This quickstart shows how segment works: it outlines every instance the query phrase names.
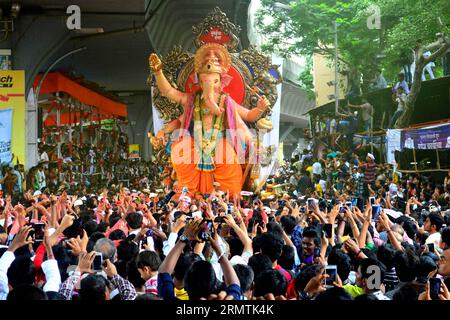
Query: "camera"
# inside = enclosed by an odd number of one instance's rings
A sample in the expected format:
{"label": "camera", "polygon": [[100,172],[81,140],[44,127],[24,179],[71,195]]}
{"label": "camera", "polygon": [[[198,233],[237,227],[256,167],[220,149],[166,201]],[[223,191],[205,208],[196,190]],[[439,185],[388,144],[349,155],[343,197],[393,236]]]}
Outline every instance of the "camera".
{"label": "camera", "polygon": [[171,192],[167,194],[164,198],[159,201],[158,200],[157,207],[159,209],[167,210],[167,205],[170,200],[176,193],[175,191],[171,191]]}
{"label": "camera", "polygon": [[219,216],[215,218],[214,221],[215,223],[219,223],[220,224],[225,223],[225,220],[223,216]]}

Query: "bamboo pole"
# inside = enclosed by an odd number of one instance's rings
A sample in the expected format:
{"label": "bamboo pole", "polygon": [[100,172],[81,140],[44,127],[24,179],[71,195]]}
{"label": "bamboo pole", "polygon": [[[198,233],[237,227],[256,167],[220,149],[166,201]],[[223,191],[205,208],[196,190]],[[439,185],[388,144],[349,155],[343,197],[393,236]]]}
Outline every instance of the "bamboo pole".
{"label": "bamboo pole", "polygon": [[437,148],[436,150],[437,160],[437,168],[440,169],[441,169],[440,164],[439,152]]}
{"label": "bamboo pole", "polygon": [[416,170],[401,170],[397,169],[396,171],[398,171],[404,173],[412,173],[417,172],[421,173],[422,172],[448,172],[448,170],[442,169],[429,169],[414,171]]}
{"label": "bamboo pole", "polygon": [[418,172],[417,163],[415,149],[413,149],[413,155],[414,163],[415,171]]}

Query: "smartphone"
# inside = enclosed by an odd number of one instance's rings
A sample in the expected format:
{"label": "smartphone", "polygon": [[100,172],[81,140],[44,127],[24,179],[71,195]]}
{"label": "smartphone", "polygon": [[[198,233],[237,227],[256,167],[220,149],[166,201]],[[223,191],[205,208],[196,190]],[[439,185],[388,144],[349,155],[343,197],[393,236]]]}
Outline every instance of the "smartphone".
{"label": "smartphone", "polygon": [[430,253],[434,253],[435,252],[434,243],[429,243],[431,244],[427,244],[428,248],[428,250]]}
{"label": "smartphone", "polygon": [[333,287],[333,281],[334,283],[337,279],[337,266],[335,265],[327,265],[325,269],[326,274],[330,277],[328,277],[327,276],[326,281],[325,283],[326,287]]}
{"label": "smartphone", "polygon": [[280,206],[284,206],[285,204],[285,200],[278,200],[278,205]]}
{"label": "smartphone", "polygon": [[320,238],[322,236],[322,232],[324,224],[317,224],[316,230],[318,235],[319,235]]}
{"label": "smartphone", "polygon": [[199,239],[203,241],[207,241],[212,234],[213,232],[213,221],[209,220],[204,220],[203,225],[203,227],[199,233]]}
{"label": "smartphone", "polygon": [[147,240],[148,238],[147,237],[142,239],[140,245],[141,243],[141,250],[145,250],[145,249],[144,245],[147,244]]}
{"label": "smartphone", "polygon": [[349,210],[352,211],[352,207],[353,203],[351,201],[347,201],[345,204],[347,208],[348,207]]}
{"label": "smartphone", "polygon": [[96,252],[96,254],[93,262],[92,269],[94,271],[98,271],[102,270],[101,265],[102,267],[103,261],[102,253]]}
{"label": "smartphone", "polygon": [[326,224],[324,224],[323,229],[324,234],[325,232],[325,237],[327,238],[331,238],[332,234],[333,225],[328,223]]}
{"label": "smartphone", "polygon": [[38,241],[39,242],[43,241],[45,232],[44,227],[45,229],[45,224],[40,222],[36,223],[33,223],[32,225],[34,232],[34,241]]}
{"label": "smartphone", "polygon": [[314,257],[319,257],[320,255],[320,248],[315,248],[314,251]]}
{"label": "smartphone", "polygon": [[345,213],[346,211],[345,207],[344,206],[340,206],[339,213]]}
{"label": "smartphone", "polygon": [[145,246],[146,244],[149,249],[149,250],[153,250],[151,249],[154,248],[154,240],[152,236],[149,236],[141,240],[141,250],[146,250]]}
{"label": "smartphone", "polygon": [[381,211],[381,207],[378,205],[373,205],[372,208],[372,221],[377,222],[379,220],[379,216]]}
{"label": "smartphone", "polygon": [[227,214],[232,214],[233,210],[233,205],[232,204],[228,204],[227,209]]}
{"label": "smartphone", "polygon": [[352,201],[353,206],[357,206],[358,200],[358,198],[351,198],[351,203]]}
{"label": "smartphone", "polygon": [[441,284],[442,282],[440,278],[431,278],[429,279],[430,287],[430,296],[432,300],[439,300],[438,296],[440,293],[441,288]]}
{"label": "smartphone", "polygon": [[301,213],[305,213],[306,212],[306,208],[305,207],[301,207],[300,210]]}
{"label": "smartphone", "polygon": [[369,197],[370,204],[373,206],[374,204],[375,206],[375,197]]}
{"label": "smartphone", "polygon": [[309,210],[311,210],[313,208],[314,202],[314,198],[308,198],[307,201],[307,205]]}

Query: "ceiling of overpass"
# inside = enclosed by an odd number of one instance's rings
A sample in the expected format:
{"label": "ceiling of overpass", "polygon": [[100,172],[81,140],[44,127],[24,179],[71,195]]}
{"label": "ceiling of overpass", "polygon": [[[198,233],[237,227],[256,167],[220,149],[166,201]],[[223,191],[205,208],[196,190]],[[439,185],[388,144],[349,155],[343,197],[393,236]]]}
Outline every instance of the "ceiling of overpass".
{"label": "ceiling of overpass", "polygon": [[[194,51],[192,27],[202,21],[208,13],[218,6],[227,16],[230,21],[241,27],[240,39],[242,44],[240,49],[249,47],[247,32],[248,7],[251,0],[125,0],[57,0],[22,0],[22,15],[39,15],[39,19],[44,19],[49,15],[60,15],[62,20],[67,16],[66,7],[72,4],[77,4],[81,8],[83,28],[103,28],[105,33],[117,30],[142,26],[148,16],[152,16],[145,32],[134,33],[130,32],[112,35],[105,35],[99,34],[94,37],[79,38],[68,42],[49,59],[46,65],[42,66],[41,71],[45,71],[54,61],[64,54],[76,48],[86,47],[87,49],[61,61],[55,69],[73,70],[79,75],[90,81],[97,83],[108,91],[123,91],[127,92],[140,91],[150,92],[146,82],[148,75],[148,57],[151,52],[163,54],[169,51],[176,45],[181,45],[184,50]],[[297,116],[304,113],[297,110],[311,107],[295,85],[283,83],[283,89],[281,122],[294,123],[302,128],[308,126],[307,120]]]}
{"label": "ceiling of overpass", "polygon": [[41,19],[46,15],[57,15],[66,16],[66,7],[74,3],[80,7],[82,28],[103,28],[105,33],[117,30],[142,26],[145,21],[146,13],[154,15],[150,20],[147,31],[137,33],[131,32],[113,35],[105,35],[99,34],[94,37],[80,38],[70,41],[54,54],[40,70],[45,71],[56,59],[75,48],[86,47],[87,49],[61,61],[55,68],[59,69],[70,70],[90,81],[96,82],[102,87],[110,91],[149,91],[146,81],[148,76],[148,57],[151,52],[156,52],[160,53],[169,51],[176,45],[182,45],[185,50],[192,50],[193,46],[192,26],[202,21],[207,14],[216,6],[220,7],[227,15],[232,22],[241,24],[243,37],[241,41],[247,46],[246,28],[247,10],[250,0],[229,0],[225,1],[211,0],[154,0],[150,1],[140,0],[126,0],[126,7],[123,0],[103,0],[99,1],[85,0],[62,0],[57,2],[49,0],[23,0],[22,5],[22,15],[39,14]]}
{"label": "ceiling of overpass", "polygon": [[51,0],[21,0],[20,2],[24,10],[32,10],[33,7],[40,7],[45,10],[53,9],[57,9],[64,10],[70,5],[76,4],[84,11],[111,12],[136,12],[143,13],[145,9],[145,0],[126,0],[126,7],[123,0],[57,0],[59,1]]}

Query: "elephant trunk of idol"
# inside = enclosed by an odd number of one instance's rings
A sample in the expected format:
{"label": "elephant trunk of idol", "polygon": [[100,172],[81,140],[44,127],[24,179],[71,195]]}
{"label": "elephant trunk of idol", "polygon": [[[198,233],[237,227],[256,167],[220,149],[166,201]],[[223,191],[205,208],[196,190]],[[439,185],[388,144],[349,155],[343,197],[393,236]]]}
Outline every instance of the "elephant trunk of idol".
{"label": "elephant trunk of idol", "polygon": [[224,111],[219,108],[219,107],[216,101],[216,95],[214,85],[208,85],[208,84],[204,87],[203,94],[204,92],[204,97],[203,99],[207,108],[209,108],[211,114],[215,115],[219,115]]}

